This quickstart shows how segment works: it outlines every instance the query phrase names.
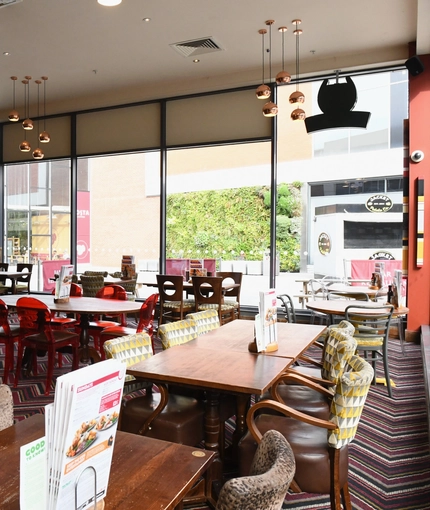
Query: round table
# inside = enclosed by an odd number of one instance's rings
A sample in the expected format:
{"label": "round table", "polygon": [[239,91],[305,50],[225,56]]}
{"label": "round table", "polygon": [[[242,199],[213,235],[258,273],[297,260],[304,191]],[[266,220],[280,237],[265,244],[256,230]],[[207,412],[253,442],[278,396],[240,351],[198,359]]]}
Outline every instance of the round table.
{"label": "round table", "polygon": [[54,295],[36,294],[28,294],[24,295],[15,295],[3,296],[2,299],[8,307],[15,307],[19,298],[26,297],[36,298],[44,303],[49,307],[51,311],[78,314],[80,315],[80,326],[81,330],[79,356],[81,362],[87,363],[91,360],[96,362],[101,360],[100,353],[93,347],[89,346],[89,326],[90,316],[94,314],[102,314],[111,315],[125,313],[132,313],[140,310],[142,303],[131,301],[95,298],[91,297],[71,297],[67,303],[54,303]]}

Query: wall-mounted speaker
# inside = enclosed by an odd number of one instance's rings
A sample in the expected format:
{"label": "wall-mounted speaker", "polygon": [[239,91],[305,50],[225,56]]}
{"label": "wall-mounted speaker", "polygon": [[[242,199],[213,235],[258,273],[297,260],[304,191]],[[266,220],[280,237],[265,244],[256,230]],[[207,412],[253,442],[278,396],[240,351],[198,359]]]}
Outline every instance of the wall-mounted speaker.
{"label": "wall-mounted speaker", "polygon": [[422,62],[418,56],[414,56],[405,61],[405,65],[406,67],[409,71],[411,75],[416,76],[420,74],[424,71],[424,66]]}

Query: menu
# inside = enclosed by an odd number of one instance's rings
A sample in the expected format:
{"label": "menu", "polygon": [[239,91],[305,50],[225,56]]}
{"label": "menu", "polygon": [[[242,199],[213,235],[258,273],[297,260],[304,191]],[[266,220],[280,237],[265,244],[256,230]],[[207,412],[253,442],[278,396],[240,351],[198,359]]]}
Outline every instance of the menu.
{"label": "menu", "polygon": [[62,265],[59,276],[56,282],[54,301],[56,303],[69,301],[70,293],[72,278],[74,271],[74,265]]}
{"label": "menu", "polygon": [[[21,465],[20,496],[21,510],[33,510],[37,509],[54,510],[84,509],[94,506],[94,499],[101,500],[106,495],[121,403],[126,366],[116,359],[109,359],[62,376],[57,379],[54,402],[45,407],[45,437],[40,439],[38,444],[44,444],[44,450],[32,460],[25,457],[25,452],[31,451],[32,445],[26,445],[21,448]],[[34,465],[42,462],[45,468],[46,483],[35,486],[31,482]],[[36,501],[40,506],[34,506]]]}
{"label": "menu", "polygon": [[134,279],[136,276],[136,269],[135,260],[133,255],[123,255],[122,258],[121,262],[121,266],[122,278],[125,279]]}
{"label": "menu", "polygon": [[267,291],[260,291],[259,296],[259,312],[255,318],[255,327],[257,351],[260,352],[265,350],[272,346],[277,344],[277,301],[275,289],[270,289]]}

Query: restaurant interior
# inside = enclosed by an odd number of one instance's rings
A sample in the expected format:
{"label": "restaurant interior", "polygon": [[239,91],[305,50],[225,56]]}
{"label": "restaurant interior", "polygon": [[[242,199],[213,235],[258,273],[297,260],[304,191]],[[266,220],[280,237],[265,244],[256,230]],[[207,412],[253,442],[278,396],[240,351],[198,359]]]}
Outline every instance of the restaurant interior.
{"label": "restaurant interior", "polygon": [[[89,487],[82,489],[88,501],[79,508],[229,509],[256,508],[383,509],[428,508],[430,479],[430,265],[425,192],[430,163],[427,113],[430,109],[430,5],[427,0],[363,0],[358,11],[340,0],[305,4],[276,0],[267,5],[252,0],[199,5],[187,0],[168,8],[162,2],[135,0],[6,0],[0,3],[0,161],[2,217],[0,224],[0,439],[8,459],[0,469],[0,508],[19,508],[27,485],[19,475],[20,447],[45,435],[45,407],[55,402],[58,378],[114,359],[127,365],[114,431],[123,453],[114,448],[107,494],[98,494],[96,508]],[[77,464],[91,466],[91,456],[100,450],[105,417],[99,413],[95,443],[77,451]]]}

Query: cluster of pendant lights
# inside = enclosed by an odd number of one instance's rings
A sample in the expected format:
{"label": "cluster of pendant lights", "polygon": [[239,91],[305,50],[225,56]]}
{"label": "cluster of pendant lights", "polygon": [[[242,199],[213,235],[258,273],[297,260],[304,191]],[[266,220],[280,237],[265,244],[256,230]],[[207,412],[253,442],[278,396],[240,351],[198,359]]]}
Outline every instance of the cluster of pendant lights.
{"label": "cluster of pendant lights", "polygon": [[[289,97],[289,102],[296,106],[291,115],[292,120],[304,120],[306,116],[305,112],[300,106],[305,102],[305,96],[299,89],[299,37],[303,31],[297,27],[301,24],[301,19],[296,19],[292,21],[296,28],[293,33],[296,37],[296,90]],[[267,100],[262,110],[265,117],[273,117],[277,115],[278,111],[278,107],[274,102],[270,101],[271,91],[271,87],[265,84],[264,72],[265,68],[265,36],[267,33],[267,29],[261,29],[257,32],[262,36],[262,84],[256,89],[256,96],[258,99]],[[278,30],[282,35],[282,70],[276,76],[276,82],[279,86],[291,82],[291,75],[284,70],[285,46],[285,33],[288,27],[282,26]],[[272,73],[271,65],[272,45],[272,26],[275,20],[268,20],[264,23],[269,27],[269,47],[268,51],[269,55],[269,80],[271,79]]]}
{"label": "cluster of pendant lights", "polygon": [[[30,117],[29,107],[30,103],[30,88],[31,76],[25,76],[25,79],[21,81],[24,85],[24,116],[25,118],[22,123],[22,126],[24,130],[24,139],[19,146],[20,152],[31,152],[31,146],[27,138],[27,132],[33,130],[34,124]],[[39,81],[39,79],[35,80],[37,87],[37,116],[39,119],[40,113],[40,86],[43,81],[44,87],[44,110],[43,115],[46,116],[46,82],[49,78],[43,75]],[[16,94],[15,85],[18,78],[12,75],[11,79],[13,82],[13,108],[8,117],[11,122],[18,122],[20,119],[19,113],[17,112],[15,103],[16,99]],[[39,120],[37,120],[38,142],[46,143],[50,142],[50,134],[46,131],[45,118],[43,119],[43,130],[40,132],[39,125]],[[44,158],[44,153],[38,146],[32,153],[34,159],[40,160]]]}

